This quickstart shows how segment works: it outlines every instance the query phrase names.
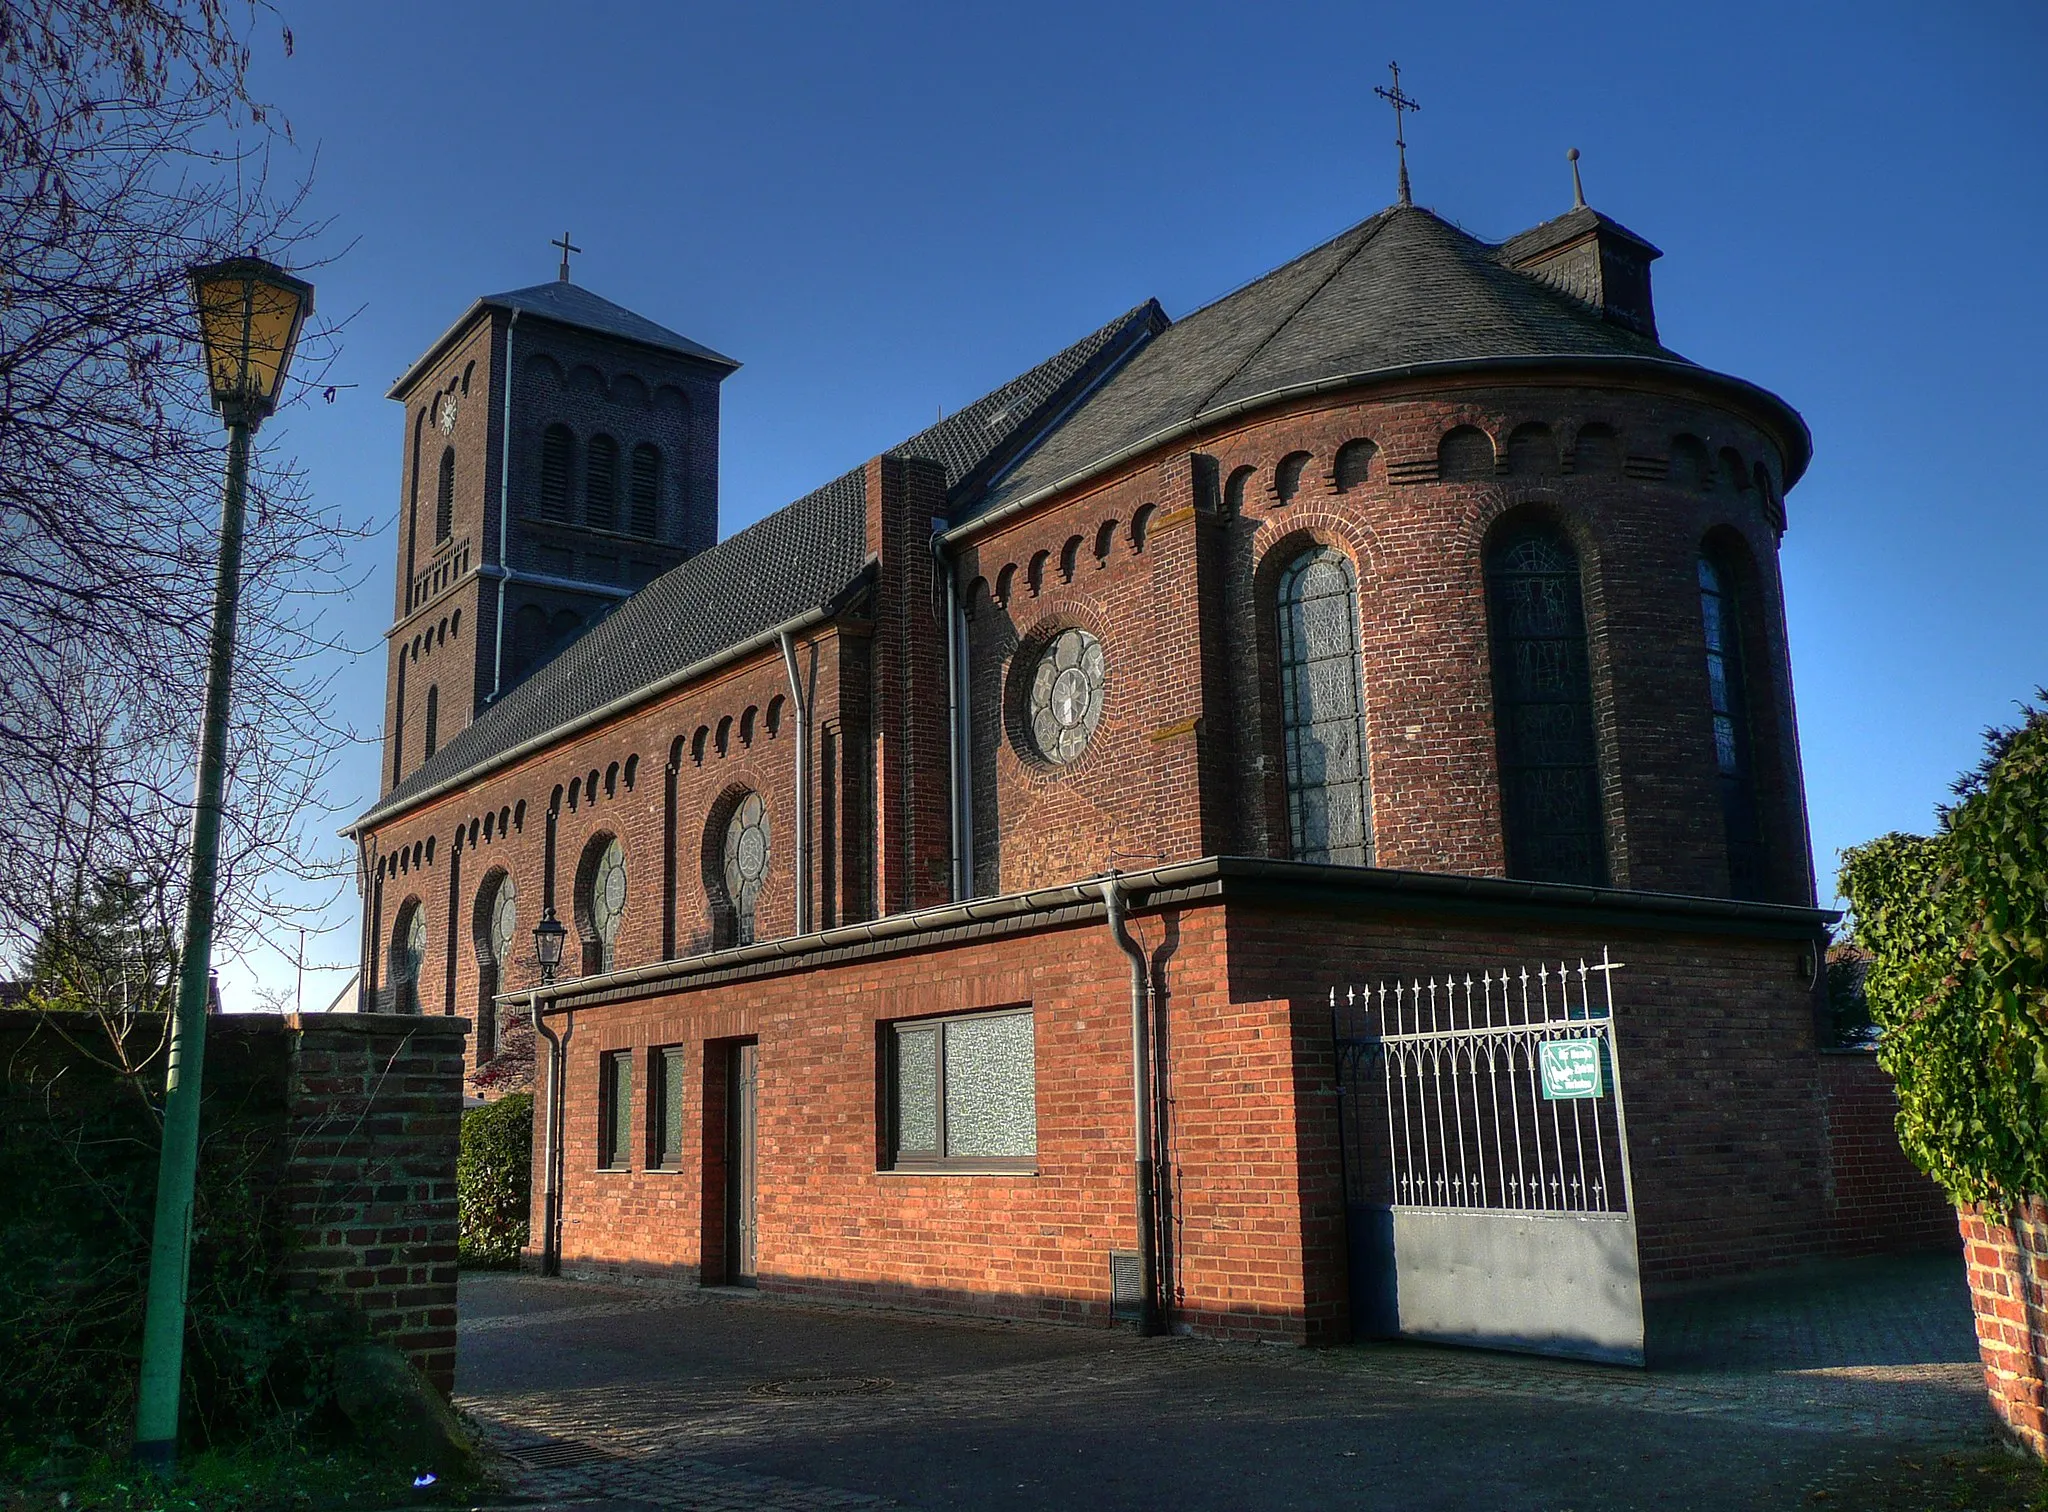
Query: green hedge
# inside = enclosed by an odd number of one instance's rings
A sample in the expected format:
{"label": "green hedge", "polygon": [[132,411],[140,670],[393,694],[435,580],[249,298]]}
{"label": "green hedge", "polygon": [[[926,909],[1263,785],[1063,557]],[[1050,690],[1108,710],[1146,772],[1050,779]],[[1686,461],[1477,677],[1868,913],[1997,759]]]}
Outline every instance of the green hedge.
{"label": "green hedge", "polygon": [[466,1112],[462,1120],[457,1172],[459,1213],[459,1255],[462,1265],[486,1268],[515,1266],[528,1237],[531,1186],[533,1097],[518,1092]]}
{"label": "green hedge", "polygon": [[1899,1133],[1906,1152],[1959,1202],[2000,1206],[2048,1191],[2048,711],[2029,709],[2021,726],[1989,733],[1986,760],[1955,787],[1960,802],[1943,812],[1941,830],[1932,837],[1890,834],[1844,852],[1839,887],[1853,909],[1856,939],[1872,956],[1863,989],[1881,1037],[1879,1057],[1899,1088]]}

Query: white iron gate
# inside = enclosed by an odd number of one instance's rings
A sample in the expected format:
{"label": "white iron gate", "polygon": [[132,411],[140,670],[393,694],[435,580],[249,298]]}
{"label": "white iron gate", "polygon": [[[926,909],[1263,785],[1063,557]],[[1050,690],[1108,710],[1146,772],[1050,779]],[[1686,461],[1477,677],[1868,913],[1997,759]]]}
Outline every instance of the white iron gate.
{"label": "white iron gate", "polygon": [[1612,996],[1613,964],[1603,949],[1600,960],[1411,978],[1331,994],[1340,1094],[1354,1322],[1358,1331],[1635,1364],[1643,1362],[1643,1322],[1632,1181]]}

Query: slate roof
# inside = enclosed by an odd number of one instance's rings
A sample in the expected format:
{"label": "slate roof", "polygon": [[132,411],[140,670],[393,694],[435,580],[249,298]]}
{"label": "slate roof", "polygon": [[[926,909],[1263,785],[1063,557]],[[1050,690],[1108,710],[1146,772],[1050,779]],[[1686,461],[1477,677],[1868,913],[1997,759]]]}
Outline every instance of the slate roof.
{"label": "slate roof", "polygon": [[1503,264],[1501,251],[1418,207],[1395,207],[1375,215],[1293,261],[1175,323],[1106,381],[1056,432],[1001,478],[981,502],[985,510],[1079,478],[1129,448],[1267,393],[1328,378],[1352,377],[1424,363],[1534,357],[1645,357],[1690,366],[1685,358],[1608,320],[1574,297]]}
{"label": "slate roof", "polygon": [[[358,824],[377,820],[512,751],[806,613],[844,598],[858,586],[867,565],[865,467],[852,471],[678,565],[634,594],[478,716],[364,814]],[[1149,300],[948,418],[891,449],[891,454],[926,458],[944,467],[949,488],[959,495],[1051,423],[1112,363],[1167,324],[1163,312]]]}
{"label": "slate roof", "polygon": [[[1573,296],[1507,265],[1511,254],[1607,220],[1577,209],[1499,246],[1487,244],[1421,208],[1394,206],[1174,324],[1150,300],[964,409],[889,450],[938,462],[945,468],[955,523],[1080,480],[1122,456],[1262,397],[1328,380],[1349,381],[1420,365],[1534,358],[1648,360],[1706,375],[1682,356],[1609,320]],[[482,714],[368,812],[360,822],[379,819],[523,746],[853,591],[866,570],[864,472],[859,468],[684,563],[642,589]],[[480,300],[730,362],[574,285],[555,283]],[[1803,423],[1780,400],[1733,379],[1707,374],[1781,410],[1789,428],[1803,435]]]}
{"label": "slate roof", "polygon": [[387,392],[387,397],[400,398],[417,376],[482,309],[509,310],[700,360],[731,373],[740,363],[578,285],[560,280],[479,298],[422,357],[415,361]]}

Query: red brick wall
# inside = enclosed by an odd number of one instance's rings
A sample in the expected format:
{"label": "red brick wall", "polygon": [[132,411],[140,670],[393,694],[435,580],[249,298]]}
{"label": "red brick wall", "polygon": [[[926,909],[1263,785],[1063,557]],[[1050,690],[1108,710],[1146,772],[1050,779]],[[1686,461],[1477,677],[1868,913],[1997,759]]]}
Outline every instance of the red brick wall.
{"label": "red brick wall", "polygon": [[[299,1016],[232,1014],[208,1019],[202,1113],[205,1149],[229,1153],[236,1180],[261,1205],[265,1260],[280,1286],[355,1311],[371,1336],[395,1344],[445,1393],[452,1389],[455,1354],[457,1247],[456,1167],[463,1084],[463,1020],[340,1013]],[[133,1089],[109,1074],[99,1027],[81,1014],[57,1033],[43,1014],[0,1010],[0,1062],[7,1064],[5,1124],[27,1102],[40,1118],[81,1116],[85,1133],[119,1126],[137,1107]],[[138,1015],[127,1030],[131,1063],[150,1067],[142,1079],[152,1100],[161,1098],[163,1024],[156,1015]],[[110,1184],[108,1191],[153,1194],[158,1153],[154,1137],[121,1142],[116,1148],[148,1174]],[[138,1231],[147,1232],[147,1210],[132,1214]]]}
{"label": "red brick wall", "polygon": [[1957,1242],[1954,1209],[1947,1195],[1903,1154],[1896,1132],[1897,1098],[1890,1078],[1867,1050],[1821,1051],[1820,1066],[1830,1164],[1828,1205],[1832,1250],[1846,1255],[1954,1247]]}
{"label": "red brick wall", "polygon": [[286,1160],[280,1191],[289,1238],[283,1269],[289,1283],[306,1291],[343,1299],[363,1318],[371,1335],[398,1346],[444,1395],[453,1389],[456,1333],[457,1219],[455,1172],[462,1104],[464,1021],[441,1018],[338,1014],[287,1017],[281,1025],[293,1042],[285,1131]]}
{"label": "red brick wall", "polygon": [[[1377,861],[1385,866],[1497,876],[1504,870],[1482,550],[1491,525],[1512,510],[1555,518],[1573,539],[1581,557],[1612,883],[1618,887],[1723,896],[1729,888],[1695,564],[1709,534],[1740,543],[1744,656],[1770,900],[1810,905],[1813,895],[1776,554],[1781,506],[1752,485],[1737,491],[1723,473],[1705,489],[1666,475],[1673,438],[1685,433],[1781,475],[1773,444],[1734,413],[1673,395],[1562,385],[1442,386],[1335,395],[1234,422],[976,534],[960,553],[959,593],[971,607],[976,842],[982,891],[1027,891],[1097,869],[1110,851],[1180,860],[1201,854],[1288,855],[1271,601],[1281,569],[1310,544],[1330,545],[1350,556],[1357,576]],[[1048,771],[1012,738],[1020,658],[1068,624],[1091,630],[1107,649],[1109,691],[1096,740],[1076,763]],[[1471,483],[1437,478],[1437,444],[1457,424],[1481,427],[1500,453],[1497,476]],[[1576,432],[1596,420],[1618,431],[1626,468],[1606,475],[1573,466]],[[1510,466],[1508,437],[1530,421],[1548,425],[1561,448],[1549,470]],[[1377,447],[1366,479],[1337,489],[1337,451],[1361,438]],[[1283,456],[1309,454],[1298,491],[1283,501],[1274,481]],[[1231,508],[1231,480],[1242,473],[1242,507]]]}
{"label": "red brick wall", "polygon": [[[764,1289],[1018,1316],[1105,1321],[1109,1311],[1108,1251],[1135,1248],[1127,962],[1097,918],[1018,935],[712,985],[573,1012],[566,1091],[564,1271],[722,1278],[722,1049],[736,1039],[758,1038],[758,1265]],[[1341,1326],[1341,1298],[1305,1299],[1293,1012],[1287,1003],[1231,1003],[1224,991],[1222,912],[1209,907],[1138,918],[1140,942],[1167,952],[1172,998],[1173,1075],[1187,1095],[1176,1104],[1172,1151],[1185,1215],[1173,1283],[1180,1320],[1210,1334],[1306,1341]],[[893,1019],[1026,1003],[1033,1005],[1038,1073],[1037,1174],[896,1173],[879,1169],[885,1133],[876,1080],[881,1026]],[[641,1089],[650,1049],[686,1045],[686,1143],[679,1173],[648,1171],[640,1148],[629,1172],[596,1170],[598,1055],[630,1049]]]}
{"label": "red brick wall", "polygon": [[2011,1438],[2036,1458],[2048,1458],[2048,1349],[2048,1206],[2037,1199],[2009,1213],[1964,1206],[1958,1213],[1987,1388],[1993,1410]]}
{"label": "red brick wall", "polygon": [[[719,1047],[740,1037],[759,1040],[760,1284],[774,1289],[1029,1316],[1100,1320],[1108,1313],[1107,1251],[1135,1247],[1130,1160],[1127,967],[1093,910],[1079,909],[1027,934],[841,950],[797,971],[772,964],[704,970],[686,986],[575,1009],[568,1056],[563,1265],[573,1273],[722,1274],[718,1244]],[[1343,1337],[1348,1325],[1343,1201],[1327,993],[1394,974],[1594,957],[1604,943],[1625,966],[1615,979],[1645,1282],[1659,1290],[1822,1255],[1830,1240],[1821,1212],[1828,1164],[1802,941],[1436,914],[1426,909],[1214,901],[1140,910],[1133,924],[1159,982],[1170,1118],[1161,1140],[1173,1192],[1167,1284],[1178,1321],[1207,1334],[1311,1341]],[[1036,1013],[1039,1156],[1036,1176],[885,1173],[878,1027],[892,1019],[1024,1003]],[[643,1089],[648,1052],[669,1043],[688,1047],[686,1142],[681,1173],[596,1170],[598,1053],[631,1050]]]}

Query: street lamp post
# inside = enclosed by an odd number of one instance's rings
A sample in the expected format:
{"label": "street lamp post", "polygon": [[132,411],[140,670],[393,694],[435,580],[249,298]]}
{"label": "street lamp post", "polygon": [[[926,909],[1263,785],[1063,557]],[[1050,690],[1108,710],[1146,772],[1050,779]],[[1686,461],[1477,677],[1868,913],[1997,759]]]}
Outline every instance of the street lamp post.
{"label": "street lamp post", "polygon": [[213,402],[229,433],[214,607],[193,808],[192,846],[176,1000],[169,1047],[162,1145],[147,1300],[134,1452],[137,1463],[163,1474],[176,1462],[192,1209],[198,1146],[205,1027],[234,639],[240,582],[247,467],[251,435],[274,408],[313,298],[311,285],[260,259],[242,258],[198,268],[190,276]]}

